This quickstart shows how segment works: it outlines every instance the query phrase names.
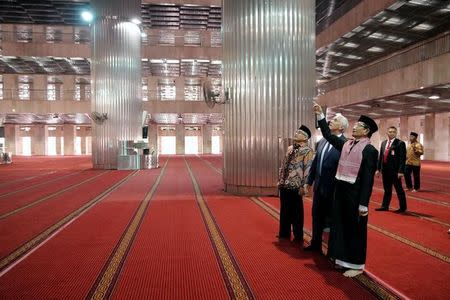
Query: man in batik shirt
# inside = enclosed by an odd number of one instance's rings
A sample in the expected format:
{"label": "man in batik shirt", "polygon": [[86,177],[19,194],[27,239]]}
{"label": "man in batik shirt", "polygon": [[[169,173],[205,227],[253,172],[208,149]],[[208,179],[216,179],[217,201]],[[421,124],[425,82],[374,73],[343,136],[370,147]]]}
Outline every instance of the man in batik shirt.
{"label": "man in batik shirt", "polygon": [[303,187],[308,176],[315,152],[308,146],[308,141],[311,136],[311,132],[308,127],[303,125],[295,132],[294,139],[294,144],[288,148],[287,152],[280,170],[278,184],[281,204],[280,211],[280,222],[278,238],[291,240],[291,226],[294,238],[293,241],[299,243],[303,247],[303,229],[304,217],[302,196],[304,195],[304,191]]}

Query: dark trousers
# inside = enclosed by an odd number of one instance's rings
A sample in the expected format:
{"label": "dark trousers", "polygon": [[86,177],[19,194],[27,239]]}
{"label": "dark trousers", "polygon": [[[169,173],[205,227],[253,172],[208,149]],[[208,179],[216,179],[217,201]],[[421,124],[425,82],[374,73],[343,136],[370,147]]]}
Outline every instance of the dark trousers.
{"label": "dark trousers", "polygon": [[405,183],[407,188],[410,189],[413,187],[413,185],[411,179],[411,172],[413,175],[414,179],[414,188],[415,190],[419,190],[420,188],[420,166],[406,165],[405,170]]}
{"label": "dark trousers", "polygon": [[304,219],[303,204],[302,197],[298,194],[298,190],[292,190],[288,189],[280,188],[280,200],[281,204],[280,211],[280,218],[279,237],[284,238],[290,238],[291,234],[291,225],[292,227],[292,231],[295,239],[299,240],[303,240],[303,227]]}
{"label": "dark trousers", "polygon": [[312,222],[313,228],[312,235],[311,246],[316,249],[321,249],[322,241],[323,229],[327,226],[327,221],[331,218],[332,206],[332,199],[333,195],[323,195],[319,190],[314,193],[312,212]]}
{"label": "dark trousers", "polygon": [[406,200],[406,196],[402,186],[401,178],[398,178],[398,174],[394,172],[383,171],[382,174],[384,193],[382,207],[389,208],[390,203],[392,196],[392,185],[395,188],[397,196],[399,200],[399,205],[401,210],[406,210],[407,208]]}

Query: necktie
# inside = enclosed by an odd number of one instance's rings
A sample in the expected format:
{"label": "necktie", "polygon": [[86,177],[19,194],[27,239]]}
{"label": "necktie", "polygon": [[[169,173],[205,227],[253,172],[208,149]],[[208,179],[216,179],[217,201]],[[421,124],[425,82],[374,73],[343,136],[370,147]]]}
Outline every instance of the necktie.
{"label": "necktie", "polygon": [[384,153],[383,162],[386,163],[387,163],[387,159],[391,143],[391,140],[389,140]]}
{"label": "necktie", "polygon": [[320,156],[319,166],[318,170],[319,168],[319,174],[321,174],[321,171],[323,159],[325,155],[329,150],[330,149],[330,145],[327,141],[324,146]]}

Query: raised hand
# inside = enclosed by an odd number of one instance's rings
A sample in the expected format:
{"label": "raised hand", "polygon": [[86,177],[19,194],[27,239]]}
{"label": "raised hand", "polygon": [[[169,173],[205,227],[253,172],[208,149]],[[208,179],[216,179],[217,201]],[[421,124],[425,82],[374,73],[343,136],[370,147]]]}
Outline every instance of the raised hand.
{"label": "raised hand", "polygon": [[323,112],[322,108],[317,102],[313,101],[313,109],[316,115],[320,115],[324,113]]}

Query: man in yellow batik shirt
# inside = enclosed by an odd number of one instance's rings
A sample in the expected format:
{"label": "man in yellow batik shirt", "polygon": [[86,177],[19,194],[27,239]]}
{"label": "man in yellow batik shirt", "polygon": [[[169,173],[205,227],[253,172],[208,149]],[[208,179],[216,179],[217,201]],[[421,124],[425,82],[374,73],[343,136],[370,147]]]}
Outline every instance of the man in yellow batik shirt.
{"label": "man in yellow batik shirt", "polygon": [[[406,157],[405,176],[405,180],[406,186],[409,191],[415,192],[420,189],[420,157],[424,152],[423,147],[417,140],[418,134],[415,132],[410,132],[410,143],[407,149]],[[411,173],[413,174],[414,180],[414,187],[411,180]]]}

